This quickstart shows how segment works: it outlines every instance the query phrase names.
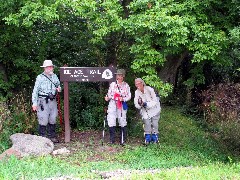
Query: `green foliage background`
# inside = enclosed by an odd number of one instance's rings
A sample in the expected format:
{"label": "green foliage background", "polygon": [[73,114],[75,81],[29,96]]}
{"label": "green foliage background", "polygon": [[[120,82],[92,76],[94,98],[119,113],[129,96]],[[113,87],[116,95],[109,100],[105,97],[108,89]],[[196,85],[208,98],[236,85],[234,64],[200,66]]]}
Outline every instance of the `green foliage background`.
{"label": "green foliage background", "polygon": [[[201,104],[201,98],[196,94],[211,85],[231,82],[235,83],[239,81],[240,55],[239,51],[240,33],[239,20],[240,2],[236,0],[226,1],[220,0],[163,0],[103,0],[78,0],[74,1],[70,0],[38,0],[34,1],[26,0],[19,1],[15,0],[0,0],[0,86],[0,96],[6,97],[5,101],[9,107],[16,94],[23,93],[23,97],[30,98],[36,76],[43,71],[40,67],[44,59],[52,59],[56,67],[55,71],[59,76],[59,67],[66,65],[74,67],[102,67],[113,65],[119,68],[125,68],[127,72],[126,80],[131,86],[132,94],[134,94],[134,77],[141,77],[149,84],[159,91],[163,101],[174,104],[179,103],[192,107],[191,112],[195,111],[196,106]],[[70,84],[71,125],[78,128],[87,127],[101,127],[103,108],[107,104],[102,100],[109,84],[89,83],[91,84]],[[28,109],[22,110],[22,115],[13,108],[7,107],[16,121],[31,117],[31,106],[28,99],[22,101],[28,103]],[[136,113],[133,109],[129,114],[129,119],[134,119]],[[35,121],[29,121],[32,127]],[[171,60],[173,64],[168,64]]]}
{"label": "green foliage background", "polygon": [[[172,88],[171,84],[164,82],[158,76],[158,68],[164,68],[164,64],[170,55],[177,55],[181,58],[185,53],[192,54],[191,63],[204,64],[209,61],[214,66],[233,66],[234,59],[239,60],[239,56],[235,57],[231,56],[230,50],[236,53],[238,44],[235,40],[239,38],[239,27],[238,23],[239,13],[239,1],[222,1],[208,0],[199,2],[194,0],[190,1],[176,1],[172,0],[160,1],[155,0],[149,1],[123,1],[121,5],[118,0],[97,1],[75,1],[61,0],[45,2],[45,1],[25,1],[18,3],[12,0],[8,2],[2,2],[1,6],[2,10],[3,25],[11,32],[11,28],[18,27],[18,31],[3,42],[4,46],[13,39],[17,40],[26,46],[16,46],[16,48],[22,55],[14,60],[23,67],[32,66],[28,68],[33,69],[32,62],[38,62],[39,65],[44,58],[56,59],[58,65],[62,65],[66,63],[78,65],[83,64],[79,62],[87,61],[85,64],[89,66],[109,65],[111,63],[118,65],[124,64],[131,65],[131,69],[139,74],[151,85],[157,88],[164,97],[168,95]],[[188,78],[186,84],[192,87],[196,84],[203,84],[205,81],[204,75],[199,68],[203,69],[203,66],[193,66]],[[23,73],[25,82],[29,80],[28,73]],[[9,84],[15,86],[14,76]],[[12,62],[13,58],[6,58],[5,62]],[[29,48],[33,54],[29,58]],[[17,7],[16,10],[12,8],[13,4]],[[5,11],[6,6],[10,11]],[[73,63],[77,61],[81,64]],[[19,56],[19,52],[15,54]],[[29,43],[24,43],[24,40]]]}

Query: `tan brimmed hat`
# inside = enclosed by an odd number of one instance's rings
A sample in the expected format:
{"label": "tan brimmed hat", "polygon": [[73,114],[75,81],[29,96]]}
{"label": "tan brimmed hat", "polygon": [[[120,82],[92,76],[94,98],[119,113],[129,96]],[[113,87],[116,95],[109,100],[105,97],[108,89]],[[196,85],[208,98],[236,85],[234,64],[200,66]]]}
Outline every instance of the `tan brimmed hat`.
{"label": "tan brimmed hat", "polygon": [[122,74],[124,77],[126,73],[124,69],[118,69],[116,73],[114,74]]}
{"label": "tan brimmed hat", "polygon": [[46,60],[43,62],[43,65],[39,67],[43,67],[54,66],[51,60]]}

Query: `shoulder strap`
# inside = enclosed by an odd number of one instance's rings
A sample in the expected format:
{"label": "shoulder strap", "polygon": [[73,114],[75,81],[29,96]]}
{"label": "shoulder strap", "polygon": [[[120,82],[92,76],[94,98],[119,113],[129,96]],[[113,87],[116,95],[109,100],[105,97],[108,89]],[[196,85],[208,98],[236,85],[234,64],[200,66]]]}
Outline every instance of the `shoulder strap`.
{"label": "shoulder strap", "polygon": [[122,94],[117,82],[116,80],[116,82],[118,90],[120,93],[120,96],[123,96],[121,94]]}
{"label": "shoulder strap", "polygon": [[48,77],[44,74],[42,72],[42,75],[46,77],[50,82],[51,80],[51,83],[53,83],[57,89],[57,85]]}

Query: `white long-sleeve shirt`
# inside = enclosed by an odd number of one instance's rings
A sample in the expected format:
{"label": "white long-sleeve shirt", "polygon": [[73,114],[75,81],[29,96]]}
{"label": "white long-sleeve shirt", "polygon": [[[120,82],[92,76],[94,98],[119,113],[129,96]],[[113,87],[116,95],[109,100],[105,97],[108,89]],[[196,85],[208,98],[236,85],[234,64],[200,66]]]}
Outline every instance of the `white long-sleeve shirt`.
{"label": "white long-sleeve shirt", "polygon": [[110,99],[114,99],[114,94],[116,93],[120,95],[123,99],[123,101],[127,102],[128,101],[131,99],[131,93],[129,85],[125,82],[120,83],[122,84],[117,84],[116,82],[112,82],[110,85],[108,92],[108,94],[107,94]]}
{"label": "white long-sleeve shirt", "polygon": [[[149,86],[144,86],[144,90],[143,94],[140,90],[137,89],[135,92],[134,103],[136,108],[139,109],[140,109],[140,113],[143,119],[147,119],[152,117],[156,115],[161,112],[160,102],[156,95],[156,92],[155,94],[154,89]],[[142,101],[147,103],[146,107],[143,107],[138,104],[138,99],[141,98],[142,98]]]}

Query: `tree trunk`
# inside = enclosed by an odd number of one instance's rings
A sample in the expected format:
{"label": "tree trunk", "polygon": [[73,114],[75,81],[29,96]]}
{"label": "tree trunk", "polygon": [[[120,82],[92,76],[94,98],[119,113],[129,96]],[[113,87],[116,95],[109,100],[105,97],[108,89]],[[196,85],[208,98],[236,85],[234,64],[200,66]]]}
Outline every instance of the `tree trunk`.
{"label": "tree trunk", "polygon": [[188,55],[188,52],[186,51],[179,56],[171,56],[167,57],[167,60],[164,65],[158,72],[159,77],[164,81],[162,82],[167,82],[174,85],[175,88],[177,80],[178,69],[181,65],[184,60]]}
{"label": "tree trunk", "polygon": [[3,77],[3,81],[5,82],[9,81],[8,80],[5,68],[3,64],[1,62],[0,64],[0,73],[1,75],[0,76]]}
{"label": "tree trunk", "polygon": [[133,1],[131,0],[120,0],[120,1],[122,5],[124,10],[124,15],[126,19],[129,15],[129,9],[126,7]]}

